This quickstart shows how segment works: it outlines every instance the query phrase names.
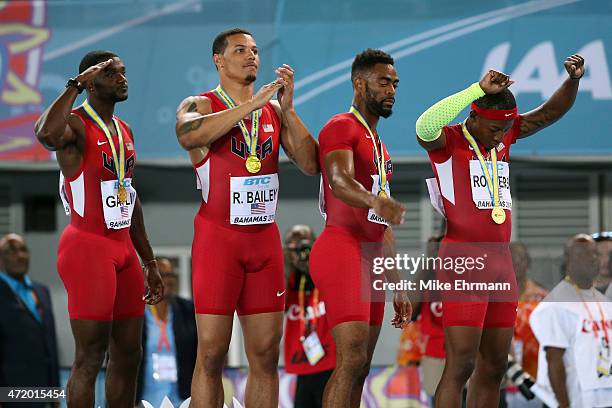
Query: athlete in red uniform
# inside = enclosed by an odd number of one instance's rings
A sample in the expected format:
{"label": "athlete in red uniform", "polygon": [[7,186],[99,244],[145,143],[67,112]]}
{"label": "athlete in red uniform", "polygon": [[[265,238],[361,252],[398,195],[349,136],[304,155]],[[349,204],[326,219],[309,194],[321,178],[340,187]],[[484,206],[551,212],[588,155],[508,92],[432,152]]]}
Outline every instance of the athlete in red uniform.
{"label": "athlete in red uniform", "polygon": [[[134,137],[127,124],[113,115],[115,103],[127,100],[128,92],[124,63],[114,54],[107,51],[92,51],[83,57],[79,67],[80,74],[67,82],[66,89],[43,114],[36,124],[35,131],[40,142],[47,148],[56,152],[61,171],[60,193],[71,218],[61,237],[58,248],[58,270],[68,294],[68,308],[76,347],[74,363],[68,385],[68,405],[80,407],[92,406],[94,402],[94,385],[106,351],[111,346],[106,378],[107,400],[110,406],[133,406],[138,367],[141,354],[141,332],[144,301],[151,304],[158,303],[163,293],[163,286],[145,230],[141,205],[133,185],[132,177],[135,161]],[[71,108],[82,89],[87,89],[87,99],[77,110]],[[135,249],[143,260],[148,289],[146,296],[143,274]]]}
{"label": "athlete in red uniform", "polygon": [[[234,310],[238,313],[243,330],[249,367],[245,401],[248,407],[278,407],[278,378],[277,369],[285,299],[285,289],[282,248],[275,217],[279,189],[278,160],[280,146],[305,174],[314,175],[318,173],[317,144],[293,109],[293,70],[286,64],[276,70],[277,79],[252,95],[259,63],[258,48],[250,32],[240,29],[232,29],[219,34],[213,42],[213,59],[220,76],[220,84],[215,90],[184,99],[177,111],[176,133],[181,146],[187,150],[194,165],[202,195],[202,203],[194,222],[194,239],[192,249],[193,286],[199,340],[198,353],[192,386],[192,407],[217,407],[222,405],[223,397],[221,374],[231,335]],[[279,102],[270,99],[278,92]]]}
{"label": "athlete in red uniform", "polygon": [[[310,259],[312,277],[326,306],[327,318],[332,329],[337,351],[337,364],[325,390],[324,407],[359,407],[364,381],[368,374],[371,360],[383,318],[384,301],[372,301],[371,265],[373,256],[381,256],[385,246],[385,255],[393,256],[393,234],[387,223],[398,224],[403,222],[405,208],[390,196],[389,183],[392,173],[392,165],[389,155],[376,130],[380,116],[385,118],[391,116],[398,79],[391,57],[383,51],[368,49],[356,56],[352,66],[353,102],[349,112],[336,115],[329,120],[319,134],[320,152],[319,157],[322,175],[321,209],[327,219],[325,229],[314,245]],[[404,292],[398,292],[395,296],[396,315],[392,322],[397,327],[403,327],[410,319],[410,305]],[[395,270],[391,279],[399,279]]]}
{"label": "athlete in red uniform", "polygon": [[[440,257],[456,255],[460,244],[461,251],[478,249],[481,243],[496,243],[492,257],[487,260],[484,272],[487,280],[502,279],[510,280],[516,297],[516,284],[507,245],[510,239],[512,202],[509,181],[509,147],[519,139],[529,136],[557,121],[570,109],[575,100],[580,79],[584,72],[584,59],[577,54],[566,59],[565,64],[569,77],[548,101],[536,109],[519,116],[514,97],[507,88],[513,83],[506,75],[491,70],[476,84],[433,105],[417,121],[417,140],[428,152],[435,174],[447,221],[447,230],[440,252]],[[490,295],[476,302],[462,302],[454,297],[449,301],[443,300],[443,321],[445,329],[447,359],[441,380],[436,391],[435,406],[461,407],[461,391],[470,377],[467,407],[489,407],[498,405],[500,383],[507,367],[507,357],[510,347],[516,315],[516,299],[498,298]],[[471,103],[473,109],[463,124],[446,125]]]}

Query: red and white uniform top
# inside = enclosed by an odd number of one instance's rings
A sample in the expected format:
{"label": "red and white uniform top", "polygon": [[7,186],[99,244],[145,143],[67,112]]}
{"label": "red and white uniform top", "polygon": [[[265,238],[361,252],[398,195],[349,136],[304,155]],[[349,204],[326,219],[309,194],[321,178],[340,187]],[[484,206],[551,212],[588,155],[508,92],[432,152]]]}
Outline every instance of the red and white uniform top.
{"label": "red and white uniform top", "polygon": [[[74,176],[67,178],[60,174],[60,196],[64,205],[65,212],[70,215],[70,221],[71,225],[82,231],[115,238],[128,239],[132,214],[137,195],[136,191],[132,185],[132,176],[136,161],[136,154],[132,132],[126,123],[118,117],[114,117],[115,123],[123,137],[125,175],[124,184],[127,191],[127,201],[123,204],[117,198],[118,182],[117,172],[111,148],[104,132],[88,114],[78,108],[71,112],[78,116],[82,121],[85,127],[85,139],[83,149],[81,166]],[[112,139],[118,153],[118,137],[116,133]]]}
{"label": "red and white uniform top", "polygon": [[[442,200],[445,216],[447,220],[447,231],[444,242],[509,242],[512,228],[511,217],[512,201],[510,187],[509,160],[510,146],[515,143],[520,133],[520,116],[515,119],[512,128],[505,134],[501,143],[496,147],[500,205],[507,215],[504,223],[496,224],[491,217],[492,201],[483,170],[474,151],[464,136],[461,123],[445,127],[446,143],[444,147],[428,152]],[[490,152],[485,150],[481,144],[477,143],[489,168],[489,174],[492,174]]]}
{"label": "red and white uniform top", "polygon": [[[259,133],[256,148],[257,155],[261,162],[261,170],[255,174],[249,173],[245,166],[249,151],[238,123],[226,134],[211,144],[209,151],[202,161],[194,166],[197,176],[197,183],[202,195],[202,201],[198,215],[205,219],[226,227],[242,231],[258,231],[275,221],[279,188],[278,169],[281,123],[280,119],[271,103],[267,103],[261,110],[259,121]],[[211,101],[212,113],[228,109],[215,93],[210,91],[200,95],[206,97]],[[251,121],[250,116],[244,119],[247,130],[251,131]]]}
{"label": "red and white uniform top", "polygon": [[388,223],[371,209],[351,207],[333,195],[325,168],[325,156],[330,152],[336,150],[349,150],[353,151],[354,171],[354,179],[375,195],[380,191],[379,176],[376,164],[375,142],[381,146],[384,156],[384,165],[387,181],[385,188],[386,193],[390,196],[389,183],[392,176],[392,164],[388,150],[375,134],[373,139],[367,130],[352,113],[347,112],[335,115],[328,121],[319,134],[319,160],[322,174],[319,209],[326,220],[326,225],[338,227],[354,234],[361,240],[368,242],[381,242]]}

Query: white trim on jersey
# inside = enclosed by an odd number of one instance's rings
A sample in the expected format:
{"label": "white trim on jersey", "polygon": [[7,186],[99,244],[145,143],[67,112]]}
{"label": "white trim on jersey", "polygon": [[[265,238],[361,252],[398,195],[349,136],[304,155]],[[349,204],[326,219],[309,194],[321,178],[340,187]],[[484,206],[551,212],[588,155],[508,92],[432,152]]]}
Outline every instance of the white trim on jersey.
{"label": "white trim on jersey", "polygon": [[82,217],[84,217],[85,200],[84,181],[84,172],[81,172],[78,178],[70,182],[70,187],[72,194],[72,207],[75,211],[78,214]]}
{"label": "white trim on jersey", "polygon": [[208,159],[198,167],[195,168],[197,179],[196,181],[197,185],[197,189],[201,190],[202,197],[205,202],[209,201],[208,200],[210,188],[210,159]]}
{"label": "white trim on jersey", "polygon": [[455,204],[454,183],[453,175],[452,156],[448,160],[442,163],[434,163],[436,168],[437,173],[440,186],[440,190],[443,196],[450,202],[454,205]]}

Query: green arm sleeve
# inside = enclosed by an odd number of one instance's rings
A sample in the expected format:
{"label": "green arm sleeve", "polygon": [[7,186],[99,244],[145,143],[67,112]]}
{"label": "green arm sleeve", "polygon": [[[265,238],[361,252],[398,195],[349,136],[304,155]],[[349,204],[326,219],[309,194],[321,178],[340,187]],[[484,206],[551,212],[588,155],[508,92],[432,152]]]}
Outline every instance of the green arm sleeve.
{"label": "green arm sleeve", "polygon": [[485,93],[481,88],[478,83],[474,83],[466,89],[447,97],[436,103],[425,111],[416,121],[416,133],[418,137],[424,141],[428,142],[436,140],[441,134],[442,128],[452,121],[457,115],[473,101],[485,95]]}

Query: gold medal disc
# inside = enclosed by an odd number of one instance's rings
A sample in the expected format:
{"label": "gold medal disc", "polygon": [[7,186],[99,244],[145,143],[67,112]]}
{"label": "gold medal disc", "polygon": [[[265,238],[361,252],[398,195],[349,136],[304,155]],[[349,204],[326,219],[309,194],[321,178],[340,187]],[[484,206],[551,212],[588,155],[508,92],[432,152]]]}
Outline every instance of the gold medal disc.
{"label": "gold medal disc", "polygon": [[491,216],[493,220],[496,224],[502,224],[505,222],[506,218],[506,214],[504,210],[500,207],[494,207],[491,212]]}
{"label": "gold medal disc", "polygon": [[254,155],[250,155],[247,159],[245,163],[245,168],[246,166],[247,171],[253,174],[258,173],[261,169],[261,163],[260,159],[256,156]]}
{"label": "gold medal disc", "polygon": [[378,196],[384,198],[388,198],[388,196],[385,190],[381,190],[378,192]]}
{"label": "gold medal disc", "polygon": [[124,186],[122,185],[120,185],[118,189],[118,198],[121,204],[122,203],[126,203],[127,201],[127,192]]}

